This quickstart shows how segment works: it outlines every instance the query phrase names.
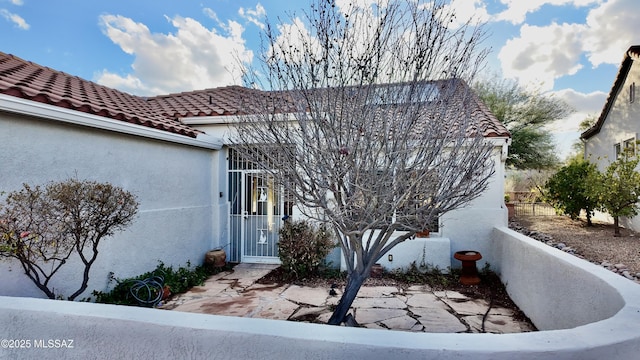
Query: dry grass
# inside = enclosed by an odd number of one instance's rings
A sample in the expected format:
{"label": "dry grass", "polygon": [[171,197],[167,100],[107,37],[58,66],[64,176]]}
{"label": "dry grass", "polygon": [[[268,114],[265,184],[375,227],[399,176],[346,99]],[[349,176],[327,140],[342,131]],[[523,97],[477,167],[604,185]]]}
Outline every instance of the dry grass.
{"label": "dry grass", "polygon": [[587,260],[598,263],[605,261],[614,264],[624,263],[632,274],[640,273],[640,235],[626,229],[621,229],[621,237],[613,237],[614,229],[612,224],[594,222],[594,226],[588,227],[585,220],[575,220],[562,216],[519,216],[514,220],[530,230],[534,230],[552,236],[555,243],[563,243],[572,248]]}

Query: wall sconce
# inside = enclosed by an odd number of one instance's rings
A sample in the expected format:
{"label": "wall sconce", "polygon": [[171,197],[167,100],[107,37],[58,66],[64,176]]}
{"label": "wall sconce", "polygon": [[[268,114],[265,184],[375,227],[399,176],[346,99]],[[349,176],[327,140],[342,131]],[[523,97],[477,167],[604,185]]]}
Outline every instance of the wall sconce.
{"label": "wall sconce", "polygon": [[390,254],[388,256],[388,261],[391,262],[393,261],[393,256],[394,255]]}

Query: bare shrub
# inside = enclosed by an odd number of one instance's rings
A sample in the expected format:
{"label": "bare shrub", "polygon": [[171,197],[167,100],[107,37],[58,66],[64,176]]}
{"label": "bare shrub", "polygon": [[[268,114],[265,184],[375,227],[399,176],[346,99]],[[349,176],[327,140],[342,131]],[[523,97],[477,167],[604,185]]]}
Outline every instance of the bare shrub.
{"label": "bare shrub", "polygon": [[304,220],[297,221],[287,221],[280,230],[279,247],[279,256],[282,263],[282,267],[297,278],[303,278],[318,271],[318,268],[329,253],[336,245],[331,239],[330,234],[325,225],[321,225],[317,227]]}
{"label": "bare shrub", "polygon": [[133,220],[137,212],[138,204],[134,195],[120,188],[107,183],[71,179],[61,182],[52,182],[44,188],[24,184],[22,189],[8,194],[4,204],[0,204],[0,257],[19,261],[26,275],[50,298],[62,297],[64,294],[56,294],[51,282],[52,278],[72,256],[77,256],[84,265],[80,287],[67,298],[73,300],[86,290],[89,277],[89,272],[98,255],[98,245],[102,239],[126,228]]}

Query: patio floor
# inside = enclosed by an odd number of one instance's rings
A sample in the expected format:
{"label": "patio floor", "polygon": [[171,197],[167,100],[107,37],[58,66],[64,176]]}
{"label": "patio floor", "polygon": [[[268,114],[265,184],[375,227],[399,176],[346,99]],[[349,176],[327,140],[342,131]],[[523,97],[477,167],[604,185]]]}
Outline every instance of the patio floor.
{"label": "patio floor", "polygon": [[[180,295],[163,304],[160,308],[169,310],[219,315],[326,323],[331,315],[330,307],[338,303],[341,294],[339,289],[335,289],[338,295],[329,295],[330,289],[276,284],[257,284],[256,281],[278,266],[276,265],[254,264],[239,264],[230,272],[223,272],[207,279],[203,285],[192,288],[189,292]],[[433,291],[427,286],[413,286],[405,290],[388,286],[366,286],[361,288],[352,306],[352,312],[360,325],[369,328],[419,332],[444,333],[482,332],[483,318],[489,307],[489,303],[481,299],[471,299],[458,292],[450,291]],[[484,324],[486,333],[513,333],[533,331],[529,324],[515,319],[511,310],[499,307],[491,307]]]}

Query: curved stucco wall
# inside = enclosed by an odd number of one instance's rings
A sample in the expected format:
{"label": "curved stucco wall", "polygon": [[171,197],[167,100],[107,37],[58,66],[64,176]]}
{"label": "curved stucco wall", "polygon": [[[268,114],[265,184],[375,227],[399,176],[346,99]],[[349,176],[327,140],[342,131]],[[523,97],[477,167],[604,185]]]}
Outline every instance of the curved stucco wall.
{"label": "curved stucco wall", "polygon": [[640,305],[640,286],[603,268],[549,246],[506,228],[495,228],[492,237],[492,256],[495,261],[495,270],[501,274],[501,278],[511,298],[527,315],[540,330],[552,330],[572,328],[610,318],[620,311],[625,305],[634,306]]}
{"label": "curved stucco wall", "polygon": [[[0,167],[2,171],[0,178],[0,191],[6,192],[21,189],[22,183],[41,184],[71,178],[106,181],[135,193],[140,204],[138,217],[128,229],[102,241],[99,248],[100,253],[91,271],[89,287],[83,296],[88,296],[92,290],[106,290],[109,271],[119,278],[134,276],[154,269],[160,260],[169,265],[182,266],[189,260],[194,264],[200,264],[206,251],[217,246],[226,223],[220,224],[219,210],[226,202],[219,195],[217,171],[219,156],[215,150],[73,125],[57,121],[24,116],[0,111]],[[18,262],[0,261],[0,295],[44,297],[23,273]],[[61,293],[68,295],[79,286],[80,262],[71,260],[54,279],[53,286]]]}
{"label": "curved stucco wall", "polygon": [[[31,340],[31,349],[0,349],[0,357],[52,359],[109,358],[152,358],[157,359],[200,358],[283,359],[293,358],[412,359],[458,359],[471,358],[476,360],[627,359],[636,359],[640,349],[640,286],[594,265],[540,244],[506,228],[495,228],[491,242],[494,247],[493,259],[507,282],[507,288],[521,308],[534,305],[528,314],[537,325],[551,321],[544,313],[548,311],[563,319],[553,326],[571,328],[514,334],[433,334],[344,327],[261,319],[239,318],[110,305],[21,298],[0,297],[0,339]],[[73,340],[73,349],[33,349],[34,340]],[[544,290],[526,285],[545,282]],[[569,280],[583,285],[565,287]],[[564,314],[552,311],[559,305]],[[593,301],[581,299],[596,295]],[[581,313],[594,313],[585,317]]]}

